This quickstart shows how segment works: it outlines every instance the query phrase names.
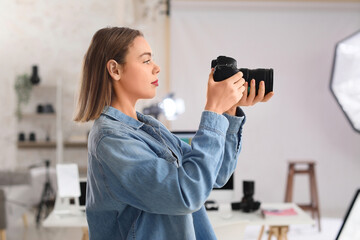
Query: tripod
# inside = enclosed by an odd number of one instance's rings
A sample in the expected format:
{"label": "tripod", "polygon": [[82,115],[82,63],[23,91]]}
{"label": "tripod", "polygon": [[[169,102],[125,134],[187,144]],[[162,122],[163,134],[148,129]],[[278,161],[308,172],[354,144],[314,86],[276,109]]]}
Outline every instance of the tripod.
{"label": "tripod", "polygon": [[[51,184],[49,170],[50,161],[49,160],[45,160],[46,172],[46,177],[41,197],[41,200],[38,206],[36,217],[36,223],[38,227],[42,216],[47,217],[50,212],[51,207],[53,207],[55,199],[55,192]],[[43,212],[43,211],[45,211],[45,216]]]}

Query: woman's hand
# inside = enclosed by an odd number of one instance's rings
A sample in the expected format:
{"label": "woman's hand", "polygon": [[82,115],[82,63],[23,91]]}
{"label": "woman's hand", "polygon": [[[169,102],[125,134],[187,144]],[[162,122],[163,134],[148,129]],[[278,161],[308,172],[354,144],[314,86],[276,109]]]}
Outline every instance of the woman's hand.
{"label": "woman's hand", "polygon": [[259,85],[259,88],[257,96],[256,94],[256,90],[255,81],[256,80],[252,79],[250,85],[250,92],[248,95],[248,82],[245,83],[245,90],[243,96],[240,101],[239,100],[238,106],[252,106],[259,102],[267,102],[274,94],[274,92],[270,92],[266,95],[264,97],[265,91],[265,85],[264,81],[261,81]]}
{"label": "woman's hand", "polygon": [[245,80],[242,78],[243,74],[239,72],[229,78],[219,82],[214,82],[213,75],[214,69],[212,69],[209,76],[207,94],[207,100],[205,110],[212,111],[221,114],[228,110],[233,106],[237,104],[242,99],[245,88],[244,84]]}
{"label": "woman's hand", "polygon": [[265,86],[264,81],[260,81],[258,93],[256,96],[256,86],[255,81],[253,78],[250,83],[250,91],[248,95],[248,82],[245,82],[244,86],[245,90],[242,97],[239,102],[230,108],[226,113],[233,115],[235,115],[236,109],[236,107],[241,106],[252,106],[259,102],[266,102],[271,99],[271,98],[274,94],[274,92],[270,92],[264,96],[265,92]]}

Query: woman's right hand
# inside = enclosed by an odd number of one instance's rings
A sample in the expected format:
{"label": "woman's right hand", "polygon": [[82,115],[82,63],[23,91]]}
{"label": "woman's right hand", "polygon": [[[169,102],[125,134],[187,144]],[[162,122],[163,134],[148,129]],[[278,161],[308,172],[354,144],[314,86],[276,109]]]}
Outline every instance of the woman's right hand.
{"label": "woman's right hand", "polygon": [[206,103],[205,110],[215,112],[219,114],[223,114],[224,112],[228,110],[236,104],[242,97],[245,90],[244,84],[245,80],[242,78],[243,76],[242,72],[239,72],[225,80],[218,82],[214,82],[213,75],[214,69],[212,69],[209,75],[208,85],[207,92],[207,99]]}

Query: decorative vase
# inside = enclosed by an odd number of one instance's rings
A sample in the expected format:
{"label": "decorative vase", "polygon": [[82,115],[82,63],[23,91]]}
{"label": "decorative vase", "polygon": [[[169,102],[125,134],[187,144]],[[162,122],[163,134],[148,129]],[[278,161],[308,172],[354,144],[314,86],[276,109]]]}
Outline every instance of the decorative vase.
{"label": "decorative vase", "polygon": [[22,132],[20,132],[18,136],[18,141],[21,142],[25,141],[25,134]]}
{"label": "decorative vase", "polygon": [[32,74],[30,80],[33,85],[35,85],[39,84],[40,80],[40,78],[38,74],[38,67],[37,65],[33,65],[32,68]]}
{"label": "decorative vase", "polygon": [[34,132],[31,132],[29,135],[29,141],[34,141],[32,142],[36,141],[36,136]]}

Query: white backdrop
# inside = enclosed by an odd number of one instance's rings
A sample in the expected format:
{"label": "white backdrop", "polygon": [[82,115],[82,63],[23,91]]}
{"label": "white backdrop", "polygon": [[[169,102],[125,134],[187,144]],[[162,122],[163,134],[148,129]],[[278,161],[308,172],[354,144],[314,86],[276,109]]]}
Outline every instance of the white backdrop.
{"label": "white backdrop", "polygon": [[[238,199],[242,196],[242,180],[251,179],[256,181],[255,198],[264,202],[283,201],[287,172],[287,160],[292,159],[313,159],[317,161],[317,179],[320,197],[320,207],[324,214],[342,217],[356,188],[360,187],[360,135],[353,131],[329,90],[329,84],[335,44],[340,40],[360,29],[360,3],[343,3],[255,2],[188,2],[174,1],[171,10],[171,90],[185,101],[187,111],[171,124],[172,130],[197,130],[201,112],[204,107],[206,95],[206,87],[211,61],[219,55],[233,56],[238,62],[238,67],[257,68],[274,68],[274,87],[275,95],[270,102],[244,108],[247,115],[247,122],[245,126],[243,149],[236,172],[235,185]],[[308,181],[303,177],[296,177],[294,199],[298,202],[306,202],[309,198]]]}

